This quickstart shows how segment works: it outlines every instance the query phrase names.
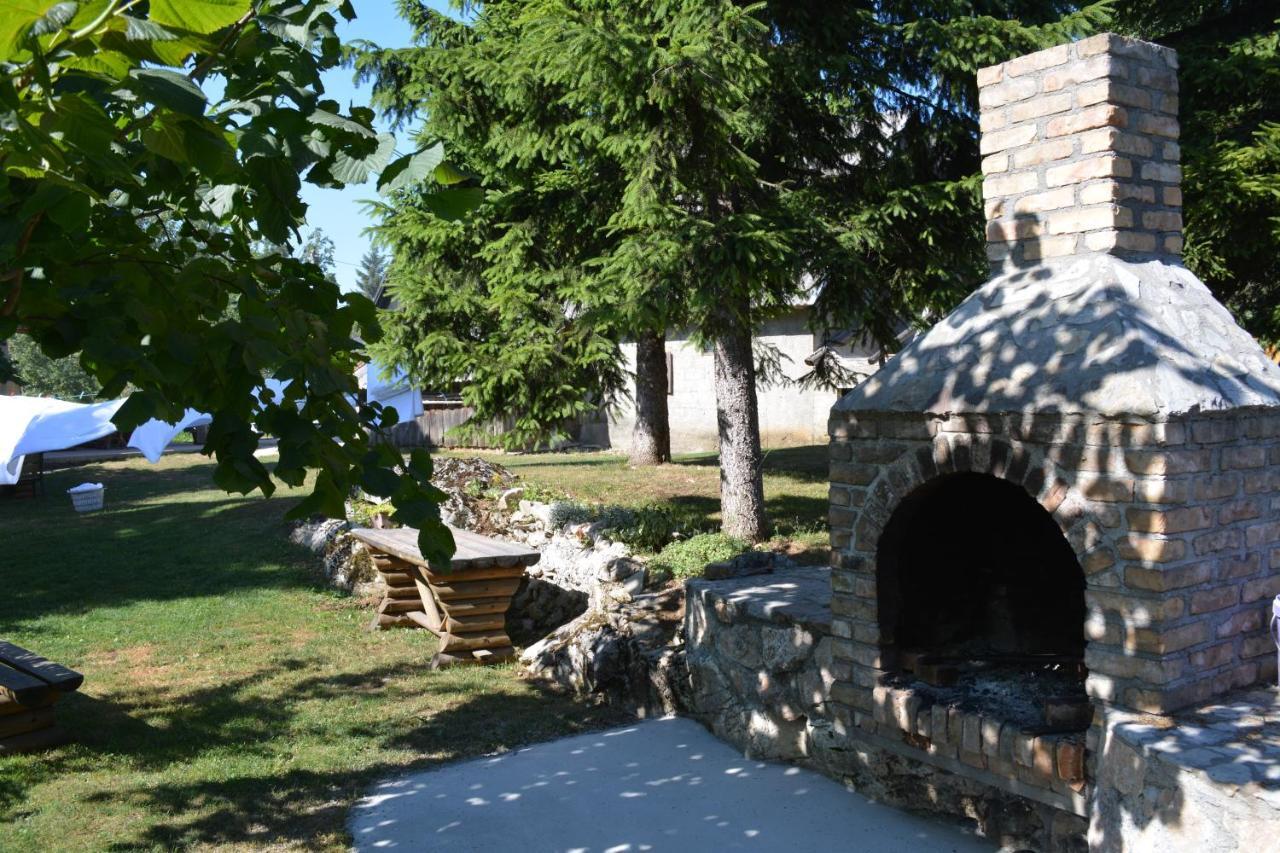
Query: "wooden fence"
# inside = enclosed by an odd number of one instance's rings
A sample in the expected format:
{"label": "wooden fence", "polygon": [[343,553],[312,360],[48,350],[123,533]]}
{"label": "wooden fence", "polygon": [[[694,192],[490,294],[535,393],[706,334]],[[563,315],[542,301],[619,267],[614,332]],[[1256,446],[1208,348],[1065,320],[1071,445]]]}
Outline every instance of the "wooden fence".
{"label": "wooden fence", "polygon": [[513,425],[510,419],[503,421],[494,420],[484,425],[472,424],[463,437],[451,434],[454,429],[463,426],[474,414],[474,410],[459,401],[448,400],[444,401],[433,400],[424,402],[424,413],[415,419],[397,424],[391,431],[391,440],[400,449],[420,447],[434,448],[447,447],[473,447],[496,448],[501,446],[500,436]]}

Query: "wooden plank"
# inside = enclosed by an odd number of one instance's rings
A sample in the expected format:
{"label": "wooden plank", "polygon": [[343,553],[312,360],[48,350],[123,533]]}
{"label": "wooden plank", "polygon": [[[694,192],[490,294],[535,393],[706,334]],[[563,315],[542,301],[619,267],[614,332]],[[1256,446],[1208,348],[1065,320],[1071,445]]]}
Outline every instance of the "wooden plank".
{"label": "wooden plank", "polygon": [[63,694],[57,691],[49,690],[47,694],[45,701],[32,705],[23,705],[9,699],[0,700],[0,720],[7,716],[25,713],[41,708],[53,706]]}
{"label": "wooden plank", "polygon": [[0,641],[0,662],[36,678],[63,692],[70,692],[79,688],[85,677],[80,673],[46,659],[10,642]]}
{"label": "wooden plank", "polygon": [[423,608],[420,598],[406,599],[396,599],[384,598],[379,607],[378,613],[404,613],[416,611],[421,612]]}
{"label": "wooden plank", "polygon": [[[451,564],[451,570],[458,571],[470,567],[480,568],[495,564],[499,561],[521,565],[532,565],[540,559],[540,553],[523,545],[496,540],[456,528],[450,528],[455,539],[456,552]],[[356,528],[351,531],[352,536],[384,555],[400,559],[425,568],[427,563],[417,546],[417,530],[410,528],[376,529],[365,528]]]}
{"label": "wooden plank", "polygon": [[367,630],[371,631],[380,630],[385,630],[393,628],[412,628],[417,627],[413,621],[407,617],[411,614],[384,614],[380,613],[375,615],[371,621],[367,626]]}
{"label": "wooden plank", "polygon": [[458,616],[463,615],[506,614],[511,602],[509,598],[491,598],[489,599],[453,599],[441,604],[442,609],[446,615]]}
{"label": "wooden plank", "polygon": [[523,577],[525,566],[519,564],[508,566],[497,566],[485,568],[472,568],[450,573],[441,573],[433,572],[428,569],[422,569],[427,579],[434,583],[464,582],[468,581],[519,578]]}
{"label": "wooden plank", "polygon": [[504,647],[476,650],[472,652],[473,656],[482,663],[496,663],[511,660],[516,657],[516,649],[512,646],[506,646]]}
{"label": "wooden plank", "polygon": [[440,634],[439,625],[433,626],[431,621],[425,613],[419,611],[405,614],[407,618],[411,620],[419,627],[424,628],[438,635]]}
{"label": "wooden plank", "polygon": [[412,576],[405,572],[382,572],[381,575],[385,583],[390,587],[405,587],[416,588]]}
{"label": "wooden plank", "polygon": [[416,599],[420,596],[416,585],[408,585],[410,586],[388,587],[385,594],[387,598],[396,599]]}
{"label": "wooden plank", "polygon": [[20,704],[27,706],[35,706],[45,701],[49,693],[54,689],[48,683],[28,674],[4,665],[0,665],[0,697],[6,697]]}
{"label": "wooden plank", "polygon": [[432,583],[432,589],[443,604],[455,599],[483,599],[502,598],[509,599],[518,590],[520,579],[502,581],[446,582]]}
{"label": "wooden plank", "polygon": [[456,617],[446,615],[443,625],[447,633],[454,635],[464,634],[468,632],[489,632],[502,631],[505,626],[505,620],[503,616],[486,615],[454,618]]}
{"label": "wooden plank", "polygon": [[49,707],[34,709],[28,709],[23,713],[0,717],[0,738],[9,737],[15,735],[46,728],[54,724],[54,709]]}
{"label": "wooden plank", "polygon": [[69,739],[65,731],[56,725],[47,728],[7,738],[0,739],[0,755],[38,750],[47,748],[64,743]]}
{"label": "wooden plank", "polygon": [[485,648],[497,648],[512,645],[510,638],[505,633],[495,632],[467,635],[457,635],[450,633],[441,634],[441,652],[451,653],[463,650],[471,650]]}
{"label": "wooden plank", "polygon": [[422,611],[425,617],[425,627],[439,635],[443,623],[442,616],[433,591],[420,570],[415,567],[413,574]]}

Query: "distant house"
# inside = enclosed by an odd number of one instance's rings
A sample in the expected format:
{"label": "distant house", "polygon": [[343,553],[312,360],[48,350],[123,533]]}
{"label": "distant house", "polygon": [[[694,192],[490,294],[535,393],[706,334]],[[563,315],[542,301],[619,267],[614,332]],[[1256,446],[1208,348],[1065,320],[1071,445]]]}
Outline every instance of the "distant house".
{"label": "distant house", "polygon": [[[765,321],[753,341],[758,363],[768,362],[772,367],[757,378],[757,392],[762,446],[779,447],[826,443],[829,409],[849,387],[829,388],[801,382],[819,358],[832,358],[842,370],[850,386],[874,373],[884,361],[883,350],[867,338],[844,332],[815,333],[812,329],[813,305],[808,301],[795,304]],[[712,353],[697,348],[687,330],[670,330],[667,335],[668,381],[668,415],[673,453],[716,451],[718,439]],[[422,392],[425,414],[396,428],[396,441],[403,446],[492,445],[503,428],[499,423],[489,424],[463,439],[449,434],[474,414],[455,389]],[[581,444],[628,452],[634,424],[634,379],[629,379],[626,391],[613,410],[568,427],[569,436]],[[635,365],[635,344],[626,342],[621,347],[627,373],[632,375]],[[373,299],[380,310],[394,310],[394,302],[383,286]],[[361,388],[366,387],[366,366],[358,373]]]}
{"label": "distant house", "polygon": [[[813,361],[826,355],[834,359],[847,374],[851,385],[874,373],[884,361],[881,349],[866,338],[847,333],[814,332],[811,325],[813,305],[798,304],[766,321],[754,339],[757,362],[772,361],[773,369],[758,377],[757,388],[761,442],[764,447],[782,447],[826,443],[830,408],[847,388],[823,388],[799,381],[812,371]],[[687,331],[671,330],[667,336],[668,378],[668,415],[673,453],[713,451],[719,447],[712,353],[697,348]],[[628,382],[627,396],[614,411],[596,423],[584,424],[580,438],[581,443],[628,451],[634,424],[634,380]],[[624,343],[622,348],[628,371],[635,370],[635,344]]]}

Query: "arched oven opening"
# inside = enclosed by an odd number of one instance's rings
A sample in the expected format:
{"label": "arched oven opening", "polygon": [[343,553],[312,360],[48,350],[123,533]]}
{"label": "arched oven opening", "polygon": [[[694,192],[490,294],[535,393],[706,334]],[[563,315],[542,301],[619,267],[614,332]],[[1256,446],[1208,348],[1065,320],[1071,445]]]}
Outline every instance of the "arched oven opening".
{"label": "arched oven opening", "polygon": [[940,477],[920,487],[898,505],[882,535],[877,554],[879,613],[882,652],[893,683],[919,691],[933,701],[1016,724],[1026,732],[1047,733],[1086,729],[1093,714],[1084,687],[1085,573],[1052,516],[1020,486],[987,474],[962,473]]}

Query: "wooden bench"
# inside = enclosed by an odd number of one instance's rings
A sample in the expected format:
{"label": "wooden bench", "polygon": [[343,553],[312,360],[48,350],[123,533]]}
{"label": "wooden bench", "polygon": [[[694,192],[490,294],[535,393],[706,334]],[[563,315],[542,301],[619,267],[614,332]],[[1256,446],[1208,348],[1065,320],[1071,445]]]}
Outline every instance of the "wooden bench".
{"label": "wooden bench", "polygon": [[55,724],[54,705],[63,695],[77,690],[83,682],[83,675],[11,643],[0,641],[0,754],[26,751],[44,748],[64,742],[67,734]]}
{"label": "wooden bench", "polygon": [[369,548],[374,564],[388,587],[369,628],[375,630],[400,626],[427,628],[441,638],[440,648],[432,662],[433,668],[466,663],[491,663],[514,658],[515,651],[505,631],[505,614],[528,566],[536,563],[541,555],[535,550],[451,527],[457,548],[448,572],[433,570],[417,548],[417,530],[411,528],[379,529],[356,528],[350,534]]}
{"label": "wooden bench", "polygon": [[44,493],[44,453],[39,453],[24,455],[23,463],[16,482],[7,486],[0,486],[0,496],[16,498],[24,497],[34,498]]}

